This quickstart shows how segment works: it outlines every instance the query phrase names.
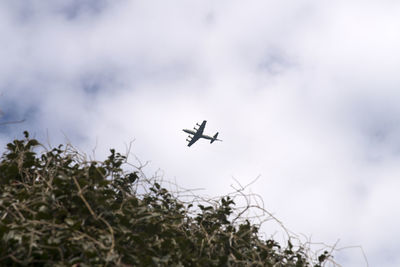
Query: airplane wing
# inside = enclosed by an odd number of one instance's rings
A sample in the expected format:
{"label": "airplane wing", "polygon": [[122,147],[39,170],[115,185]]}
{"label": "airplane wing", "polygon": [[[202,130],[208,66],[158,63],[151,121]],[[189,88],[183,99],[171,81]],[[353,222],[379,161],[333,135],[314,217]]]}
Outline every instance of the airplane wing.
{"label": "airplane wing", "polygon": [[188,145],[189,147],[195,143],[202,135],[207,121],[205,120],[204,120],[201,125],[197,124],[199,127],[196,132],[193,136],[191,140],[189,141]]}
{"label": "airplane wing", "polygon": [[200,136],[196,134],[196,136],[195,134],[189,142],[188,145],[189,147],[195,143],[200,137]]}
{"label": "airplane wing", "polygon": [[197,136],[197,133],[200,137],[202,135],[207,121],[205,119],[200,126],[196,133]]}

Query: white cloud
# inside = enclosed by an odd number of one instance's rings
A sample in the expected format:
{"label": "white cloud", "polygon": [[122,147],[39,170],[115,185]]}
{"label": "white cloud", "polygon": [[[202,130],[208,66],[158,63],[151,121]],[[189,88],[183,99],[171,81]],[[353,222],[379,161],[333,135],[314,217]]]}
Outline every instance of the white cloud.
{"label": "white cloud", "polygon": [[[53,143],[63,142],[63,130],[75,144],[89,152],[98,141],[98,157],[103,157],[112,146],[124,151],[124,144],[134,139],[133,152],[144,161],[151,160],[149,172],[161,167],[167,178],[175,179],[184,187],[203,188],[208,195],[228,192],[235,176],[243,185],[262,174],[251,190],[263,196],[267,207],[292,230],[313,236],[313,240],[334,244],[339,237],[341,246],[362,245],[372,266],[377,265],[396,266],[400,260],[396,252],[400,246],[397,227],[400,218],[395,206],[400,198],[396,195],[399,152],[399,77],[397,73],[400,58],[398,30],[400,21],[397,15],[400,5],[393,1],[340,1],[309,1],[251,1],[247,3],[231,1],[189,3],[182,1],[111,2],[101,1],[100,6],[87,0],[83,4],[67,5],[62,1],[46,2],[30,1],[28,5],[0,3],[0,36],[7,41],[0,43],[0,69],[1,107],[4,112],[17,110],[19,116],[31,115],[27,123],[3,132],[2,141],[6,135],[12,138],[26,127],[44,139],[48,128]],[[219,131],[222,142],[211,146],[202,141],[190,148],[185,147],[185,134],[180,130],[204,119],[208,120],[206,131],[212,133]],[[365,264],[360,250],[354,249],[336,253],[344,266],[361,266]]]}

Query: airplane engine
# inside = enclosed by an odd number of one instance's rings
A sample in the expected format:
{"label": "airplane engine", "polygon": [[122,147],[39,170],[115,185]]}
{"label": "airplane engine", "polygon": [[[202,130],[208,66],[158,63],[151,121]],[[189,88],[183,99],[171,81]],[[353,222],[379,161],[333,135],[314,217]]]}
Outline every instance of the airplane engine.
{"label": "airplane engine", "polygon": [[200,126],[200,124],[198,123],[195,124],[198,126]]}

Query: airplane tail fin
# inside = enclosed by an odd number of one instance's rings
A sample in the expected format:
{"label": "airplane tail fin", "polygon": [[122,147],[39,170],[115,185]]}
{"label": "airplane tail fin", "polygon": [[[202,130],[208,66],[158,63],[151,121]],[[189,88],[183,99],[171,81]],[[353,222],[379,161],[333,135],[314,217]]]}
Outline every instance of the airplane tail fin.
{"label": "airplane tail fin", "polygon": [[217,139],[218,135],[218,131],[213,137],[213,138],[210,142],[211,145],[214,141],[223,141],[219,139]]}

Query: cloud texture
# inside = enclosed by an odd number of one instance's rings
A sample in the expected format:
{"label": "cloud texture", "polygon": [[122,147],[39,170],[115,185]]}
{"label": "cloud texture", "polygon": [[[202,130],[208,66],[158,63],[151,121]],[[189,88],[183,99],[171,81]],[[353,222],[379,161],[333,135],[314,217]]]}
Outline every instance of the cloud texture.
{"label": "cloud texture", "polygon": [[[64,142],[66,135],[73,144],[90,153],[97,143],[96,153],[100,160],[111,146],[123,151],[126,144],[133,140],[133,153],[143,161],[150,160],[149,173],[159,168],[164,171],[166,179],[176,179],[177,183],[188,188],[205,188],[205,193],[212,195],[229,192],[233,177],[245,184],[262,175],[251,190],[262,196],[268,209],[284,222],[289,229],[331,244],[340,239],[339,246],[362,245],[371,266],[400,266],[400,229],[399,195],[400,125],[400,77],[398,73],[400,58],[400,4],[395,1],[251,1],[122,1],[23,1],[4,1],[0,5],[0,107],[4,113],[2,120],[27,119],[26,123],[4,127],[0,130],[1,146],[27,129],[41,139],[56,144]],[[185,145],[185,135],[180,129],[190,127],[204,119],[208,120],[206,132],[212,134],[219,130],[223,142],[210,146],[201,140],[189,149]],[[344,266],[362,266],[367,264],[358,248],[336,252],[335,257]]]}

